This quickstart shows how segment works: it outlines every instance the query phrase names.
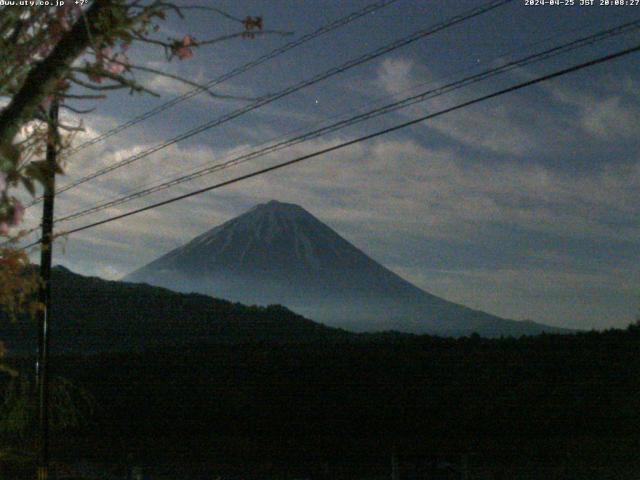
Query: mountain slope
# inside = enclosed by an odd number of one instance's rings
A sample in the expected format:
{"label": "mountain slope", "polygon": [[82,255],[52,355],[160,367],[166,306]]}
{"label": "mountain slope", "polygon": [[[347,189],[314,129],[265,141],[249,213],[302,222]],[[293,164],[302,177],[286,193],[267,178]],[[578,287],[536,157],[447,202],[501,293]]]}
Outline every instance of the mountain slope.
{"label": "mountain slope", "polygon": [[[55,267],[52,272],[52,311],[50,324],[52,353],[88,353],[112,351],[125,352],[167,347],[182,349],[186,347],[191,351],[199,345],[226,343],[231,344],[261,342],[277,343],[318,342],[350,339],[356,335],[310,321],[280,306],[250,307],[197,294],[183,294],[156,287],[111,281],[78,275],[62,267]],[[37,329],[32,321],[7,322],[0,313],[2,323],[1,340],[6,342],[11,353],[35,352]]]}
{"label": "mountain slope", "polygon": [[184,292],[193,291],[251,304],[282,304],[308,317],[326,324],[358,331],[396,330],[405,332],[447,335],[465,335],[474,332],[487,336],[534,334],[560,330],[534,323],[507,320],[450,302],[421,290],[370,258],[304,209],[296,205],[273,201],[257,206],[245,213],[199,236],[125,277],[125,281],[146,283]]}

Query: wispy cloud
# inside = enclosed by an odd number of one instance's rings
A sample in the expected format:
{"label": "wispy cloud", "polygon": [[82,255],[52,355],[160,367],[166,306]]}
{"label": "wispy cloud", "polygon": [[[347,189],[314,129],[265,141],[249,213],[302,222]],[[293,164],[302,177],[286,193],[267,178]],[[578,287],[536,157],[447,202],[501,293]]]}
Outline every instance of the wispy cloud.
{"label": "wispy cloud", "polygon": [[[259,202],[274,198],[302,205],[375,258],[422,287],[447,298],[505,316],[541,320],[560,325],[602,326],[627,322],[634,308],[634,289],[640,280],[639,269],[620,258],[639,247],[640,171],[636,148],[640,111],[635,97],[637,84],[628,75],[618,83],[603,81],[597,94],[555,85],[460,111],[408,131],[363,143],[225,188],[74,235],[68,241],[66,253],[56,250],[56,260],[85,273],[116,279]],[[56,210],[62,215],[231,156],[263,140],[319,122],[328,114],[317,108],[312,96],[319,92],[328,103],[341,86],[347,93],[357,87],[360,98],[398,98],[437,78],[427,63],[408,55],[384,59],[373,72],[357,72],[357,82],[337,82],[330,91],[320,89],[308,98],[288,99],[221,129],[165,149],[129,168],[125,168],[59,196]],[[109,142],[88,148],[71,160],[63,184],[157,144],[169,129],[177,134],[203,118],[210,118],[231,107],[202,95],[180,107],[167,116],[123,132]],[[69,224],[75,226],[128,211],[134,208],[352,139],[353,130],[308,142],[278,153]],[[461,90],[400,112],[405,118],[439,110],[486,91],[490,86],[479,84],[472,90]],[[131,114],[104,110],[87,118],[88,129],[78,142],[110,129]],[[217,69],[196,60],[193,65],[168,65],[176,73],[190,72],[198,83],[214,77]],[[163,100],[191,89],[162,77],[149,77],[150,86],[164,94]],[[236,81],[221,85],[221,93],[253,96],[253,89]],[[545,240],[544,248],[525,249],[515,234]],[[326,112],[352,110],[353,103],[330,104]],[[619,259],[606,253],[614,248],[624,252]],[[519,250],[519,255],[507,259],[508,250]],[[613,145],[623,158],[611,158]],[[37,222],[36,211],[29,211],[30,222]],[[198,118],[190,112],[205,105]],[[580,161],[589,168],[573,168]]]}

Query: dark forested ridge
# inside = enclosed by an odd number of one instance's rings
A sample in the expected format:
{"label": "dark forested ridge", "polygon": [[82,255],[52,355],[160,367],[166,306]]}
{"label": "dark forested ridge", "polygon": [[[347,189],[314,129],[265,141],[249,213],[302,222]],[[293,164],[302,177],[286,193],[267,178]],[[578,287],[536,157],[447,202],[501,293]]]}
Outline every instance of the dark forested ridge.
{"label": "dark forested ridge", "polygon": [[238,344],[201,345],[197,350],[162,350],[130,354],[102,354],[85,357],[59,357],[54,360],[56,374],[67,377],[91,391],[100,405],[95,418],[98,427],[79,435],[58,439],[58,446],[72,444],[71,450],[61,449],[61,456],[77,447],[96,456],[117,457],[127,452],[144,459],[217,462],[239,464],[250,462],[299,462],[310,465],[337,460],[386,461],[393,446],[403,454],[447,456],[468,453],[476,464],[549,462],[579,468],[637,464],[637,446],[640,441],[640,356],[638,352],[640,329],[632,326],[628,330],[492,340],[477,337],[456,339],[399,336],[377,337],[372,342],[294,343],[268,341]]}
{"label": "dark forested ridge", "polygon": [[[259,307],[242,305],[197,294],[181,294],[157,287],[104,280],[96,277],[80,276],[62,267],[54,267],[53,272],[52,292],[53,302],[51,328],[52,352],[57,353],[78,353],[85,354],[107,351],[141,351],[159,346],[180,347],[203,342],[231,343],[251,341],[328,340],[350,336],[348,332],[315,323],[280,306]],[[3,338],[12,353],[31,351],[35,348],[36,330],[31,321],[3,324]]]}
{"label": "dark forested ridge", "polygon": [[[473,468],[491,472],[482,478],[540,478],[497,475],[529,468],[537,472],[543,463],[564,472],[551,478],[634,478],[620,472],[638,472],[637,448],[640,443],[640,327],[633,325],[625,330],[514,338],[486,339],[476,335],[456,339],[394,333],[356,334],[319,325],[280,307],[248,307],[197,295],[178,294],[154,287],[80,277],[56,268],[56,308],[52,330],[55,355],[51,363],[54,376],[63,376],[92,393],[97,405],[90,427],[54,437],[53,447],[58,458],[85,456],[116,463],[127,457],[142,462],[207,462],[230,465],[299,465],[304,476],[328,463],[352,462],[386,469],[392,448],[407,457],[459,458],[467,454]],[[21,346],[34,326],[18,322],[5,337]],[[21,371],[30,372],[33,360],[22,354],[11,360]],[[614,477],[596,474],[604,468],[618,473]],[[356,478],[333,474],[312,478]],[[84,305],[67,299],[85,297]]]}
{"label": "dark forested ridge", "polygon": [[[275,305],[266,307],[242,305],[199,294],[184,294],[153,286],[104,280],[96,277],[87,277],[76,274],[62,267],[54,267],[53,272],[52,292],[53,302],[51,326],[52,352],[57,353],[75,353],[86,354],[109,351],[142,351],[159,347],[193,348],[196,343],[236,343],[265,341],[276,342],[330,342],[348,340],[357,342],[377,340],[384,341],[389,338],[406,336],[411,339],[414,335],[397,333],[357,334],[311,321],[281,306]],[[34,351],[37,331],[31,321],[3,322],[2,339],[13,353]],[[521,331],[516,329],[514,335]]]}

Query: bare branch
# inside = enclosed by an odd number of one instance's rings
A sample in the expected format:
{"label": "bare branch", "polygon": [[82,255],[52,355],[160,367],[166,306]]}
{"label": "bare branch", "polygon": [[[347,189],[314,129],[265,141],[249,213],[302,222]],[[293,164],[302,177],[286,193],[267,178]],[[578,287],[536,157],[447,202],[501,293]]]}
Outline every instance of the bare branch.
{"label": "bare branch", "polygon": [[155,69],[147,67],[137,66],[129,66],[133,69],[155,74],[170,78],[207,92],[211,96],[215,98],[222,99],[249,101],[254,101],[255,98],[237,96],[214,93],[207,87],[186,79],[185,78]]}
{"label": "bare branch", "polygon": [[67,104],[63,104],[59,106],[61,107],[60,108],[66,109],[74,113],[79,114],[86,114],[91,113],[95,111],[95,107],[87,109],[78,109]]}
{"label": "bare branch", "polygon": [[131,89],[132,91],[139,92],[144,92],[154,96],[159,97],[160,95],[135,81],[136,80],[129,79],[121,75],[112,73],[107,70],[92,66],[87,66],[83,67],[75,67],[71,70],[83,73],[86,75],[92,75],[100,77],[104,77]]}
{"label": "bare branch", "polygon": [[[107,98],[107,96],[102,94],[90,95],[84,95],[68,94],[64,94],[59,97],[67,99],[86,100],[95,100]],[[118,87],[121,88],[125,88],[127,87],[121,86]]]}
{"label": "bare branch", "polygon": [[126,88],[119,84],[115,85],[98,85],[83,81],[74,76],[69,78],[70,81],[82,87],[96,91],[102,91],[115,90],[119,89]]}
{"label": "bare branch", "polygon": [[84,132],[85,128],[80,125],[78,126],[74,126],[63,124],[59,122],[58,124],[58,128],[59,128],[66,131],[73,132]]}
{"label": "bare branch", "polygon": [[142,34],[135,32],[133,35],[134,39],[142,43],[145,43],[157,45],[161,46],[165,48],[171,48],[172,44],[170,43],[144,36]]}
{"label": "bare branch", "polygon": [[197,41],[193,46],[200,46],[209,45],[217,43],[235,38],[245,38],[248,34],[252,36],[273,35],[286,36],[290,36],[294,34],[294,32],[277,30],[264,30],[262,31],[255,31],[248,32],[244,31],[214,38],[209,40]]}
{"label": "bare branch", "polygon": [[104,14],[113,3],[109,0],[95,0],[89,8],[85,16],[76,22],[70,30],[66,32],[50,54],[41,62],[37,63],[29,73],[17,93],[12,99],[9,105],[0,112],[0,145],[10,145],[22,125],[31,118],[45,97],[56,90],[59,79],[64,77],[68,71],[72,62],[85,50],[89,43],[89,38],[87,32],[87,23],[96,24],[103,24],[105,28],[109,28],[111,21],[111,16]]}
{"label": "bare branch", "polygon": [[[240,18],[236,17],[221,9],[215,7],[207,6],[190,5],[188,6],[173,7],[181,11],[182,10],[201,10],[210,11],[220,15],[230,20],[241,23],[244,21]],[[161,5],[165,5],[162,2]]]}
{"label": "bare branch", "polygon": [[[289,31],[273,30],[255,31],[248,32],[243,30],[243,31],[225,35],[205,40],[194,40],[191,46],[195,48],[203,46],[210,45],[237,38],[245,38],[250,34],[252,38],[259,35],[271,35],[290,36],[295,33]],[[173,43],[164,41],[139,34],[134,34],[135,39],[140,42],[161,46],[166,49],[171,49],[175,46]]]}

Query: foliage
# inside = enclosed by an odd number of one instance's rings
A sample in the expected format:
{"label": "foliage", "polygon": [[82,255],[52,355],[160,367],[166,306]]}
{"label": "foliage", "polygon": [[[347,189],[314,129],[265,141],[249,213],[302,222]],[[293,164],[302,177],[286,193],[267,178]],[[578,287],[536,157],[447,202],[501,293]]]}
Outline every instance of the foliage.
{"label": "foliage", "polygon": [[29,268],[29,260],[26,252],[9,248],[0,248],[0,289],[0,305],[2,305],[2,310],[9,315],[10,319],[15,320],[18,314],[28,313],[30,316],[34,316],[37,311],[42,308],[41,304],[34,300],[34,296],[39,286],[39,279],[34,270]]}
{"label": "foliage", "polygon": [[[638,425],[640,421],[639,332],[632,329],[512,339],[435,338],[427,336],[363,337],[330,343],[314,341],[305,343],[268,341],[211,344],[207,347],[167,349],[131,354],[117,353],[57,358],[61,372],[86,386],[103,403],[104,411],[98,416],[94,444],[122,445],[124,452],[136,451],[163,462],[210,461],[214,451],[216,461],[245,463],[261,457],[272,461],[287,456],[294,461],[334,460],[340,463],[363,456],[387,462],[391,444],[401,445],[400,451],[440,455],[465,452],[474,453],[476,461],[564,462],[569,451],[580,456],[580,461],[618,465],[637,460]],[[569,478],[620,478],[584,474]],[[526,478],[505,475],[480,478]]]}
{"label": "foliage", "polygon": [[[136,70],[170,77],[192,85],[198,85],[190,81],[153,68],[132,64],[129,58],[129,49],[137,44],[149,44],[161,47],[168,62],[174,59],[185,60],[194,57],[194,49],[236,37],[254,38],[257,33],[285,34],[289,32],[264,31],[262,17],[236,18],[216,8],[179,6],[160,0],[148,2],[117,0],[94,0],[84,9],[81,2],[67,2],[61,7],[49,7],[36,4],[19,8],[5,8],[0,24],[0,97],[8,102],[0,113],[0,236],[19,223],[22,207],[9,190],[21,185],[33,194],[37,183],[43,184],[47,166],[41,159],[48,144],[59,150],[64,148],[70,137],[61,135],[52,146],[47,134],[48,126],[54,122],[56,127],[66,133],[80,130],[82,125],[68,125],[49,117],[48,112],[54,102],[73,113],[81,114],[91,111],[77,107],[77,102],[102,99],[111,91],[120,89],[154,94],[132,75]],[[163,40],[160,31],[160,23],[172,13],[184,18],[183,10],[206,10],[235,21],[243,27],[238,33],[199,41],[189,34]]]}
{"label": "foliage", "polygon": [[[24,443],[33,438],[38,419],[36,402],[34,402],[34,385],[24,374],[5,383],[2,393],[2,403],[0,407],[0,438],[7,443],[16,442]],[[50,425],[51,431],[58,434],[77,430],[89,425],[95,409],[95,398],[84,389],[75,385],[70,380],[60,377],[52,379],[50,383]]]}
{"label": "foliage", "polygon": [[[101,100],[114,90],[127,89],[132,93],[146,93],[157,95],[134,77],[135,71],[164,76],[198,87],[214,96],[218,95],[191,81],[148,66],[136,65],[129,60],[130,50],[145,44],[161,48],[167,61],[192,59],[195,49],[233,38],[253,38],[257,34],[285,35],[290,32],[264,31],[262,17],[240,19],[214,7],[177,5],[161,0],[143,2],[136,0],[93,0],[87,3],[68,1],[57,7],[31,2],[18,8],[4,8],[0,22],[0,111],[0,238],[8,237],[14,241],[22,234],[15,229],[22,223],[25,208],[15,194],[22,187],[33,196],[40,186],[44,187],[51,175],[63,174],[64,152],[71,144],[75,132],[82,130],[81,115],[93,111],[82,106],[83,102]],[[4,243],[0,252],[0,306],[12,315],[25,309],[32,313],[40,307],[37,303],[25,304],[37,285],[22,269],[27,263],[25,254],[12,250],[10,241]],[[239,26],[238,33],[199,41],[192,34],[162,36],[161,24],[171,14],[184,19],[185,12],[210,12],[236,22]],[[48,149],[57,152],[57,165],[52,167],[43,158]],[[58,108],[69,115],[58,116],[53,114]]]}
{"label": "foliage", "polygon": [[[170,13],[183,17],[183,8],[162,0],[146,2],[135,0],[92,0],[84,7],[85,2],[67,1],[56,7],[29,1],[17,8],[3,7],[0,19],[0,176],[0,236],[10,239],[0,247],[0,312],[3,319],[15,319],[22,315],[32,316],[43,307],[33,296],[41,284],[29,263],[27,252],[12,247],[22,234],[15,235],[15,229],[22,223],[25,208],[15,193],[21,187],[34,196],[39,187],[45,187],[52,175],[63,174],[62,154],[71,144],[74,133],[83,128],[78,116],[91,112],[77,103],[104,99],[111,90],[127,89],[132,93],[154,94],[134,77],[135,70],[162,75],[196,86],[193,82],[158,70],[133,64],[129,58],[129,49],[136,44],[150,44],[162,47],[167,61],[174,59],[185,60],[193,57],[195,48],[244,34],[249,24],[235,35],[199,41],[189,34],[161,40],[160,24]],[[0,363],[0,371],[14,379],[6,386],[0,420],[0,433],[24,438],[36,417],[30,398],[32,387],[26,379],[4,363]],[[59,379],[52,386],[53,429],[77,427],[82,421],[81,413],[91,404],[90,397],[67,381]],[[199,7],[200,9],[223,15],[244,25],[242,19],[237,19],[216,8]],[[49,151],[57,153],[58,164],[52,167],[43,157]],[[5,355],[5,345],[0,341],[0,362]],[[57,109],[71,113],[58,120]],[[253,22],[249,28],[262,30],[262,18],[258,25]]]}
{"label": "foliage", "polygon": [[[182,294],[151,286],[110,281],[77,275],[61,267],[55,267],[52,272],[52,296],[56,300],[51,312],[51,324],[55,326],[55,343],[51,353],[116,350],[121,351],[141,350],[160,345],[168,345],[189,347],[192,343],[216,339],[222,342],[251,341],[321,341],[352,337],[349,333],[312,322],[282,307],[250,307],[196,294]],[[4,338],[14,354],[28,351],[36,338],[35,329],[25,329],[21,321],[3,327]]]}
{"label": "foliage", "polygon": [[[91,432],[66,435],[56,441],[76,445],[78,454],[94,451],[118,459],[131,452],[165,462],[210,460],[248,462],[250,458],[291,458],[298,462],[311,458],[343,460],[359,454],[387,462],[390,444],[441,455],[463,451],[477,454],[474,461],[494,462],[498,471],[502,461],[531,462],[606,462],[621,464],[636,457],[640,411],[640,355],[638,349],[640,330],[636,324],[625,330],[516,338],[487,339],[474,335],[460,339],[399,334],[354,334],[317,325],[281,307],[248,307],[194,294],[179,294],[160,288],[77,276],[57,267],[54,272],[57,303],[54,311],[56,330],[55,361],[57,372],[87,389],[100,403]],[[572,478],[630,478],[584,474]],[[515,475],[489,476],[483,478],[519,478]],[[565,456],[570,452],[577,457],[570,461]],[[16,369],[24,365],[13,359]]]}

